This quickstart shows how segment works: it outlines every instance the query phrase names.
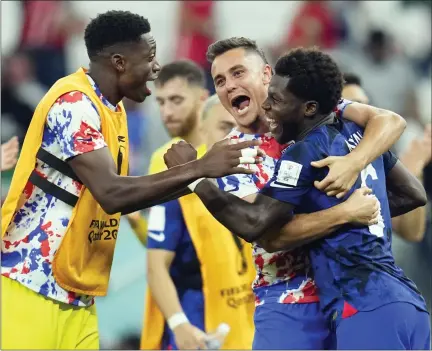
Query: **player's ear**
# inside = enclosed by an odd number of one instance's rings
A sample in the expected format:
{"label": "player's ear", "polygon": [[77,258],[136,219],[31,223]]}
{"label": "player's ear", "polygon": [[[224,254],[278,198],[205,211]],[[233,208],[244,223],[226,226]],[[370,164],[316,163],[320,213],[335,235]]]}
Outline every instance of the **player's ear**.
{"label": "player's ear", "polygon": [[270,65],[266,64],[265,66],[264,64],[263,77],[263,84],[265,85],[269,85],[273,74],[272,69]]}
{"label": "player's ear", "polygon": [[318,102],[314,101],[308,101],[303,105],[305,106],[304,111],[304,115],[307,117],[312,117],[317,114],[318,110],[319,110],[319,106]]}
{"label": "player's ear", "polygon": [[123,55],[119,54],[115,54],[111,56],[111,63],[118,72],[123,73],[124,73],[126,64],[125,58]]}

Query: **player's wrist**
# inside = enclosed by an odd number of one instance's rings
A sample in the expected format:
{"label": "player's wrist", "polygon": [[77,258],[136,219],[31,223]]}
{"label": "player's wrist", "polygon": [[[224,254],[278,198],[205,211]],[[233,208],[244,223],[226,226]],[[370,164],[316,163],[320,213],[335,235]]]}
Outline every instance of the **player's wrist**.
{"label": "player's wrist", "polygon": [[346,157],[350,160],[353,167],[355,169],[359,172],[368,166],[368,158],[364,156],[361,152],[356,152],[355,148],[351,153],[349,153]]}
{"label": "player's wrist", "polygon": [[344,225],[353,222],[354,217],[353,216],[353,212],[348,201],[344,201],[344,202],[334,207],[335,210],[334,215],[334,222],[333,222],[336,226],[340,225]]}
{"label": "player's wrist", "polygon": [[167,320],[168,327],[173,331],[179,326],[181,325],[188,324],[190,323],[187,317],[184,313],[185,312],[178,312],[169,317]]}

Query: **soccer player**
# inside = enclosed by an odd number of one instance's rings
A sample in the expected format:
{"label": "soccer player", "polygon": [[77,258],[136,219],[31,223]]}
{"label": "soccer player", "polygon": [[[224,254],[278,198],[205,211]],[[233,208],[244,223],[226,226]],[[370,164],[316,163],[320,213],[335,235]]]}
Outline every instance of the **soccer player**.
{"label": "soccer player", "polygon": [[[204,71],[194,62],[187,60],[180,60],[167,64],[162,68],[158,78],[155,82],[155,91],[156,99],[158,103],[162,121],[168,133],[172,139],[167,143],[156,150],[152,155],[150,162],[149,173],[152,174],[162,171],[165,167],[163,160],[163,155],[172,143],[182,140],[186,141],[203,153],[205,152],[200,129],[200,111],[205,101],[208,97]],[[146,246],[147,240],[147,221],[138,211],[127,215],[127,217],[130,225],[141,242]]]}
{"label": "soccer player", "polygon": [[[427,125],[422,138],[416,139],[411,141],[407,149],[400,155],[399,159],[410,172],[423,182],[423,170],[428,165],[431,160],[431,126]],[[395,233],[407,241],[418,242],[422,240],[425,232],[426,216],[426,205],[405,214],[392,219],[392,228]],[[353,73],[344,73],[344,86],[342,92],[342,97],[350,101],[368,104],[369,99],[362,86],[361,78]]]}
{"label": "soccer player", "polygon": [[[256,297],[254,349],[322,349],[327,347],[329,331],[327,324],[319,311],[318,296],[306,251],[298,250],[274,252],[273,241],[253,243],[254,250],[253,255],[257,273],[253,286]],[[283,149],[272,136],[261,106],[265,100],[272,72],[264,54],[251,39],[244,38],[229,38],[215,43],[208,49],[208,58],[212,65],[212,71],[217,93],[223,105],[236,119],[238,127],[231,132],[228,138],[238,141],[251,140],[259,140],[267,155],[262,164],[250,167],[258,172],[250,176],[236,175],[217,180],[220,188],[244,199],[251,200],[256,192],[272,177],[276,163]],[[342,103],[340,113],[366,128],[365,136],[356,150],[359,153],[347,156],[330,165],[329,175],[319,185],[323,190],[344,189],[357,178],[360,167],[387,150],[398,138],[404,130],[405,122],[401,117],[389,112],[362,105],[350,105],[345,108]],[[286,229],[285,241],[290,240],[294,241],[305,236],[319,232],[325,233],[335,229],[339,220],[351,221],[336,211],[324,217],[318,212],[315,218],[310,218],[302,224],[296,225],[297,221],[291,221]],[[286,338],[287,328],[296,337]],[[244,108],[239,111],[240,103]],[[272,252],[267,252],[262,245]],[[327,159],[319,162],[327,163]]]}
{"label": "soccer player", "polygon": [[[247,349],[251,347],[253,332],[253,314],[254,304],[253,293],[250,287],[254,274],[250,248],[242,240],[235,237],[213,218],[195,195],[177,199],[154,207],[150,210],[147,242],[148,246],[147,264],[148,270],[148,286],[141,343],[141,349],[196,349],[205,347],[206,332],[213,332],[221,322],[230,323],[231,331],[222,348],[239,349]],[[171,144],[183,139],[195,146],[201,156],[218,141],[224,138],[235,125],[235,120],[220,104],[217,96],[207,99],[208,93],[203,70],[193,62],[183,60],[170,63],[163,67],[155,83],[155,93],[163,122],[168,132],[173,139],[161,147],[152,155],[149,173],[154,174],[166,169],[163,159],[164,154]],[[242,290],[233,297],[243,301],[235,310],[227,304],[228,297],[221,293],[240,286]],[[226,272],[222,277],[217,277],[219,270]],[[218,241],[212,240],[216,236]]]}
{"label": "soccer player", "polygon": [[109,11],[94,18],[85,29],[85,41],[90,61],[90,70],[81,69],[55,83],[39,103],[27,132],[8,195],[2,208],[2,253],[1,257],[2,277],[2,349],[76,349],[99,349],[97,320],[93,297],[106,295],[120,216],[164,201],[191,182],[203,176],[214,177],[243,171],[238,162],[256,162],[253,157],[239,159],[243,154],[241,149],[258,143],[231,145],[216,144],[201,160],[156,175],[141,177],[128,177],[128,148],[126,116],[121,101],[123,97],[142,103],[150,93],[146,82],[155,79],[160,68],[156,58],[156,43],[150,32],[150,24],[145,18],[125,11]]}
{"label": "soccer player", "polygon": [[[334,347],[338,349],[430,349],[430,330],[429,317],[424,300],[414,285],[395,264],[391,251],[391,216],[398,216],[426,203],[426,195],[421,183],[402,166],[392,153],[387,153],[366,166],[350,192],[362,186],[369,186],[380,202],[378,223],[367,226],[342,225],[332,236],[310,236],[288,246],[293,247],[311,242],[308,247],[315,281],[319,290],[321,309],[334,334]],[[274,175],[251,203],[220,190],[209,181],[196,182],[194,190],[209,210],[223,224],[245,240],[251,241],[278,236],[283,225],[291,220],[293,213],[307,214],[330,208],[340,203],[342,199],[331,197],[317,189],[314,184],[325,177],[326,171],[314,167],[310,164],[327,156],[345,156],[355,151],[364,135],[364,130],[355,124],[342,118],[337,118],[333,112],[340,100],[343,80],[338,67],[329,56],[315,49],[300,49],[292,51],[278,60],[263,107],[272,133],[281,145],[293,140],[295,144],[285,149],[276,166]],[[169,166],[190,160],[192,155],[179,144],[167,152],[166,161]],[[388,178],[390,197],[386,192],[386,174]]]}

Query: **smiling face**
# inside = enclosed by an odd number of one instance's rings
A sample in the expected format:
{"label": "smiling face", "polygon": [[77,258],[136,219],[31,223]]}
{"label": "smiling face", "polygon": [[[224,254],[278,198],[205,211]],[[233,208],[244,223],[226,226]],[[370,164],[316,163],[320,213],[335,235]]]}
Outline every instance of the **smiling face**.
{"label": "smiling face", "polygon": [[155,80],[160,70],[160,66],[155,57],[156,53],[156,43],[150,32],[142,36],[140,41],[129,45],[122,55],[117,54],[112,56],[112,61],[119,73],[119,88],[121,95],[126,97],[131,100],[139,103],[144,101],[151,93],[147,86],[147,82]]}
{"label": "smiling face", "polygon": [[256,122],[259,117],[263,115],[263,110],[260,108],[267,95],[267,90],[271,77],[271,69],[269,65],[265,64],[260,56],[253,52],[248,52],[242,48],[237,48],[228,51],[221,55],[216,57],[212,65],[211,71],[215,86],[216,92],[223,106],[235,119],[239,127],[247,129]]}
{"label": "smiling face", "polygon": [[272,79],[268,91],[268,96],[262,105],[269,125],[270,131],[274,137],[280,144],[284,144],[296,139],[302,131],[305,118],[312,117],[317,113],[317,103],[313,101],[305,102],[289,91],[289,78],[276,75]]}

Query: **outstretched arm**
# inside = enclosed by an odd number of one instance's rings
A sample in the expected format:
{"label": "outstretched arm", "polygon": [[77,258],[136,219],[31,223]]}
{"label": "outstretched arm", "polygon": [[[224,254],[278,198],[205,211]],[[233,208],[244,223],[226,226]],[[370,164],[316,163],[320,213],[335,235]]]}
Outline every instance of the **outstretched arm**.
{"label": "outstretched arm", "polygon": [[291,220],[294,207],[290,204],[282,202],[258,193],[253,203],[250,203],[231,194],[223,192],[208,180],[204,180],[199,183],[194,191],[198,196],[209,211],[222,224],[236,235],[248,242],[253,242],[265,235],[279,231],[283,225]]}
{"label": "outstretched arm", "polygon": [[[77,156],[69,160],[72,169],[106,212],[110,214],[119,212],[126,214],[170,200],[174,195],[178,197],[185,194],[185,187],[190,183],[202,177],[212,178],[235,173],[250,173],[251,171],[245,168],[238,167],[242,154],[241,149],[259,145],[257,141],[250,141],[231,145],[224,143],[217,143],[202,159],[196,160],[196,150],[189,144],[183,142],[171,146],[170,150],[182,149],[185,163],[154,175],[135,177],[118,176],[114,161],[107,147],[98,150]],[[254,163],[256,159],[251,159],[244,163]]]}
{"label": "outstretched arm", "polygon": [[406,126],[406,121],[400,116],[393,112],[368,105],[356,103],[343,102],[340,111],[344,118],[348,119],[365,128],[364,134],[362,139],[356,148],[348,155],[341,157],[331,157],[315,162],[311,162],[313,166],[318,168],[329,167],[329,173],[322,181],[314,183],[316,187],[331,196],[337,195],[338,199],[344,197],[352,187],[358,177],[359,173],[369,164],[391,148],[402,134]]}

